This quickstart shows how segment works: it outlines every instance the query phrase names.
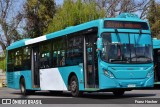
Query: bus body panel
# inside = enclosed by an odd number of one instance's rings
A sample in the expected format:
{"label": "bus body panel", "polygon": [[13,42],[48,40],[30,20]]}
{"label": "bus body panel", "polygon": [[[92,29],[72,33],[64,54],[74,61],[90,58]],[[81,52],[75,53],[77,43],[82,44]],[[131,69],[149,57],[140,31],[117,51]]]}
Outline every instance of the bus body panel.
{"label": "bus body panel", "polygon": [[[127,80],[123,79],[112,79],[108,77],[107,78],[104,74],[100,74],[101,78],[100,79],[100,89],[109,89],[116,88],[114,89],[119,88],[133,88],[133,89],[145,87],[153,87],[154,78],[153,74],[150,78],[140,79],[132,79],[128,80],[127,78]],[[104,82],[105,81],[107,82]]]}
{"label": "bus body panel", "polygon": [[153,40],[153,49],[159,49],[160,47],[160,40],[155,38]]}
{"label": "bus body panel", "polygon": [[65,84],[61,74],[60,73],[59,69],[57,68],[51,68],[47,69],[40,69],[40,86],[41,90],[61,90],[59,91],[67,90],[67,88],[66,84]]}
{"label": "bus body panel", "polygon": [[78,80],[79,85],[79,89],[82,90],[84,90],[84,77],[83,66],[82,65],[78,65],[76,66],[64,67],[60,67],[59,70],[64,81],[68,89],[68,84],[69,86],[68,82],[69,84],[68,78],[69,80],[69,75],[72,73],[74,73],[76,76]]}
{"label": "bus body panel", "polygon": [[100,84],[99,88],[102,89],[117,88],[133,88],[148,87],[153,87],[154,77],[152,74],[148,79],[147,77],[143,79],[113,79],[108,77],[102,73],[103,74],[99,74],[101,78],[100,79]]}
{"label": "bus body panel", "polygon": [[[120,66],[117,66],[117,64],[111,64],[107,64],[102,61],[100,61],[99,70],[99,78],[100,76],[99,82],[100,86],[99,87],[100,89],[115,88],[131,88],[148,87],[153,87],[154,75],[153,68],[152,64],[143,64],[140,68],[138,64],[134,64],[134,66],[130,64],[122,65],[124,64],[118,64]],[[113,74],[114,77],[110,77],[107,75],[105,75],[104,70],[108,70],[109,72],[109,73]],[[139,70],[139,69],[143,69],[144,70]],[[137,76],[140,75],[142,76]],[[125,70],[125,74],[124,72]],[[120,78],[117,78],[118,77]]]}
{"label": "bus body panel", "polygon": [[100,64],[100,68],[98,68],[102,70],[100,71],[100,72],[104,74],[104,71],[103,70],[107,70],[111,72],[114,76],[116,79],[134,79],[132,78],[137,79],[142,79],[146,78],[146,77],[148,73],[153,71],[153,67],[152,64],[143,64],[143,66],[137,65],[139,64],[134,64],[134,66],[133,66],[130,64],[122,65],[124,64],[118,64],[118,66],[115,65],[117,64],[106,64],[105,62],[101,61]]}
{"label": "bus body panel", "polygon": [[94,28],[95,27],[99,27],[99,24],[102,19],[98,20],[97,20],[85,23],[86,24],[82,24],[72,27],[73,26],[68,27],[65,29],[57,32],[51,33],[46,35],[47,40],[61,36],[62,36],[72,33],[85,30],[86,29]]}
{"label": "bus body panel", "polygon": [[[32,89],[32,83],[31,79],[32,81],[31,77],[32,79],[31,75],[31,71],[29,70],[25,70],[27,71],[19,71],[9,72],[7,73],[8,81],[8,87],[10,88],[19,89],[20,85],[19,87],[20,83],[20,78],[23,77],[24,77],[25,81],[26,89]],[[14,85],[10,84],[11,81],[14,82]]]}
{"label": "bus body panel", "polygon": [[[25,80],[26,89],[33,90],[58,90],[57,87],[57,85],[51,83],[53,83],[53,81],[50,81],[50,83],[47,81],[43,81],[44,82],[42,86],[39,88],[33,88],[32,86],[32,82],[31,77],[32,79],[31,72],[30,70],[25,70],[27,71],[21,71],[7,72],[8,87],[10,88],[19,89],[20,81],[20,79],[22,76]],[[65,88],[60,89],[59,87],[59,90],[64,90],[62,91],[68,90],[68,84],[69,80],[68,82],[69,76],[72,72],[73,73],[77,76],[79,85],[79,89],[82,90],[84,90],[84,83],[83,70],[82,66],[78,65],[79,66],[62,67],[58,68],[48,68],[51,69],[51,72],[56,72],[56,70],[58,70],[62,79],[59,84],[63,84],[63,83],[65,84]],[[45,75],[45,77],[41,77],[40,79],[40,83],[42,82],[42,79],[47,78],[51,80],[53,80],[50,78],[56,78],[57,80],[57,75],[48,75],[46,76],[47,72],[46,74],[47,69],[41,69],[40,71],[42,70],[43,72],[40,73],[45,73],[42,75]],[[52,84],[52,86],[50,89],[50,84]],[[44,85],[45,83],[45,87]]]}
{"label": "bus body panel", "polygon": [[7,50],[11,50],[16,48],[21,47],[26,45],[25,42],[31,39],[29,39],[28,37],[28,39],[24,39],[11,44],[11,46],[9,46],[8,45]]}
{"label": "bus body panel", "polygon": [[40,88],[43,90],[64,90],[62,91],[68,90],[68,86],[69,80],[68,82],[69,76],[72,73],[74,73],[78,79],[79,87],[80,90],[84,90],[84,84],[83,69],[82,67],[78,65],[78,66],[62,67],[57,68],[41,69],[40,72],[40,84],[41,84]]}

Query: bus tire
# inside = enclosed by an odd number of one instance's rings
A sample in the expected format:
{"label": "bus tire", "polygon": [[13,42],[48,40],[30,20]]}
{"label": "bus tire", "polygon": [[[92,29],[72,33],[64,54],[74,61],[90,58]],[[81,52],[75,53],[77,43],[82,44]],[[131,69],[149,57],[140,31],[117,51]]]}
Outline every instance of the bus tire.
{"label": "bus tire", "polygon": [[70,78],[70,87],[71,93],[73,97],[78,97],[82,95],[82,93],[83,92],[79,91],[79,86],[77,77],[74,75]]}
{"label": "bus tire", "polygon": [[27,95],[27,93],[25,83],[25,79],[23,78],[21,78],[20,82],[20,86],[21,94],[23,95]]}
{"label": "bus tire", "polygon": [[25,79],[23,78],[21,78],[20,82],[20,86],[21,94],[24,95],[28,95],[35,94],[35,90],[27,90],[25,84]]}
{"label": "bus tire", "polygon": [[113,94],[118,97],[121,96],[123,96],[125,91],[123,90],[116,90],[118,91],[113,91]]}

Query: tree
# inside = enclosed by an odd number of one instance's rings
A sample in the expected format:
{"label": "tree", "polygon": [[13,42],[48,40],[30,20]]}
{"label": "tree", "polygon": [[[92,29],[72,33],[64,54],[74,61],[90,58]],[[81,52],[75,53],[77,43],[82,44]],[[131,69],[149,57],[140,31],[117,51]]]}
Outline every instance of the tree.
{"label": "tree", "polygon": [[82,23],[96,19],[97,19],[105,17],[105,10],[103,9],[99,9],[97,6],[96,1],[92,0],[92,2],[87,2],[80,0],[75,1],[71,0],[64,0],[64,2],[62,6],[58,8],[55,16],[50,24],[49,23],[48,29],[46,33],[48,33],[59,30],[63,29],[70,26],[74,26]]}
{"label": "tree", "polygon": [[6,69],[6,61],[5,52],[0,52],[0,70],[1,68],[4,72]]}
{"label": "tree", "polygon": [[114,17],[121,13],[125,12],[132,13],[139,12],[140,14],[140,18],[143,18],[143,20],[146,16],[145,15],[147,11],[150,1],[151,0],[145,1],[147,0],[138,0],[140,1],[136,0],[96,0],[99,7],[100,8],[101,8],[105,9],[107,14],[106,16],[109,17]]}
{"label": "tree", "polygon": [[12,16],[11,17],[11,12],[13,12],[12,8],[14,3],[16,2],[13,0],[0,0],[0,45],[3,51],[5,51],[7,46],[9,46],[12,42],[21,38],[21,36],[18,32],[17,29],[20,22],[22,18],[22,16],[18,11],[16,15]]}
{"label": "tree", "polygon": [[160,5],[155,2],[155,0],[151,0],[150,6],[147,16],[147,18],[150,24],[153,37],[155,37],[160,38]]}
{"label": "tree", "polygon": [[26,18],[26,26],[24,28],[25,31],[27,36],[31,37],[35,37],[42,36],[47,29],[46,29],[54,16],[56,9],[55,11],[56,7],[55,9],[55,4],[54,0],[27,0],[27,1],[24,6],[24,15],[25,13],[24,17]]}

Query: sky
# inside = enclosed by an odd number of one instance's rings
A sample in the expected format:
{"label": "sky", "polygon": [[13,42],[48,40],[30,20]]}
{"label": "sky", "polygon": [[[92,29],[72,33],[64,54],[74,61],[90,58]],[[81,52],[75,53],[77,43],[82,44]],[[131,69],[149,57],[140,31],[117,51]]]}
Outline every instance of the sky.
{"label": "sky", "polygon": [[63,0],[55,0],[55,1],[57,5],[61,5],[63,2]]}

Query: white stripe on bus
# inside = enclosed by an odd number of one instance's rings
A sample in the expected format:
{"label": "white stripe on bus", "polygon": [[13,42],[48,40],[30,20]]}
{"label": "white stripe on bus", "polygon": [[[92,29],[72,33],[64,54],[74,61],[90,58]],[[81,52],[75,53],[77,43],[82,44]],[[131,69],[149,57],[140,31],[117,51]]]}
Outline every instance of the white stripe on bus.
{"label": "white stripe on bus", "polygon": [[41,90],[59,90],[63,91],[68,89],[67,88],[61,75],[58,68],[51,68],[47,69],[40,69],[40,86]]}
{"label": "white stripe on bus", "polygon": [[45,35],[43,36],[42,36],[35,38],[25,41],[25,45],[27,45],[40,42],[46,40],[46,35]]}

